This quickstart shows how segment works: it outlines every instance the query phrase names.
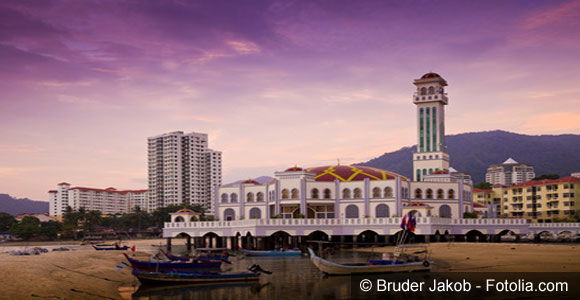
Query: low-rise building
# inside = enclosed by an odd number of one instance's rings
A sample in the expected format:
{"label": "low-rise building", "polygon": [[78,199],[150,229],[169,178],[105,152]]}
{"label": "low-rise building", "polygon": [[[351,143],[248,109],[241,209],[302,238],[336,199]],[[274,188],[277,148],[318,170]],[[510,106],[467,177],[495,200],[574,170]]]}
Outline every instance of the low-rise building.
{"label": "low-rise building", "polygon": [[580,213],[580,178],[570,176],[554,180],[543,180],[531,181],[505,188],[502,206],[502,216],[507,217],[518,217],[527,219],[533,222],[552,222],[554,218],[560,218],[564,219],[571,217]]}

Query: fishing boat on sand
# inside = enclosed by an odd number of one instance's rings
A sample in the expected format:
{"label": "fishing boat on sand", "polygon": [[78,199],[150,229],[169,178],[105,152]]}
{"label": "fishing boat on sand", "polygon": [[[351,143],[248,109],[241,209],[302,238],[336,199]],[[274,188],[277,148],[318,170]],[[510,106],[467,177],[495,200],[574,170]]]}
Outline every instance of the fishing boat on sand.
{"label": "fishing boat on sand", "polygon": [[242,282],[253,281],[257,281],[261,273],[271,274],[271,272],[263,270],[259,265],[253,264],[247,272],[171,272],[167,273],[151,271],[145,271],[137,269],[133,269],[133,275],[137,277],[140,282],[145,285],[160,285],[181,284],[214,283]]}
{"label": "fishing boat on sand", "polygon": [[123,254],[129,262],[133,268],[143,270],[156,271],[165,273],[170,272],[186,272],[199,269],[203,269],[220,268],[222,261],[217,260],[203,261],[196,260],[188,262],[180,261],[151,261],[139,260],[131,257],[125,253]]}
{"label": "fishing boat on sand", "polygon": [[299,256],[303,253],[300,250],[296,249],[270,250],[263,251],[255,250],[249,250],[240,248],[239,250],[243,253],[248,256]]}
{"label": "fishing boat on sand", "polygon": [[124,251],[129,249],[129,247],[127,246],[122,246],[122,247],[118,245],[106,246],[97,246],[93,245],[93,248],[98,251],[106,251],[119,250]]}
{"label": "fishing boat on sand", "polygon": [[326,275],[346,275],[361,274],[384,273],[409,272],[430,271],[431,267],[431,262],[422,259],[417,256],[407,255],[399,256],[399,258],[370,260],[365,263],[353,263],[343,264],[332,262],[317,256],[312,249],[308,248],[310,254],[310,258],[312,262],[320,271]]}

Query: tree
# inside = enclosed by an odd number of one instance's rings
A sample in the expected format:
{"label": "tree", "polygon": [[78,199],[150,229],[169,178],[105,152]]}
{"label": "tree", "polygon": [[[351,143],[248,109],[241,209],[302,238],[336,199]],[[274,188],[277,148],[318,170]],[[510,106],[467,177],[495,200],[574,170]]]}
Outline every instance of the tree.
{"label": "tree", "polygon": [[555,174],[544,174],[542,175],[541,175],[532,179],[532,180],[536,181],[546,179],[552,180],[559,179],[560,177],[559,175]]}
{"label": "tree", "polygon": [[28,240],[33,237],[40,233],[40,226],[41,222],[38,218],[30,216],[25,216],[21,221],[13,224],[12,229],[12,233],[16,236],[21,238],[25,240]]}
{"label": "tree", "polygon": [[62,229],[62,224],[58,222],[54,221],[50,221],[41,223],[40,226],[39,234],[46,237],[50,239],[55,239],[57,238],[59,233]]}
{"label": "tree", "polygon": [[476,185],[473,187],[480,189],[487,190],[492,189],[492,187],[491,183],[485,182],[481,182]]}
{"label": "tree", "polygon": [[464,212],[464,218],[478,218],[478,214],[475,212]]}
{"label": "tree", "polygon": [[0,212],[0,232],[5,232],[10,231],[10,230],[12,226],[16,221],[14,217],[8,213]]}
{"label": "tree", "polygon": [[96,225],[100,225],[102,222],[102,216],[100,211],[96,210],[94,210],[86,212],[85,217],[85,226],[83,226],[84,229],[90,231],[88,232],[92,232],[95,226]]}
{"label": "tree", "polygon": [[165,222],[170,222],[170,213],[173,213],[181,209],[190,209],[201,214],[200,220],[204,220],[205,216],[205,210],[202,205],[196,205],[182,204],[180,205],[172,205],[164,207],[159,208],[152,213],[154,221],[156,226],[162,228]]}

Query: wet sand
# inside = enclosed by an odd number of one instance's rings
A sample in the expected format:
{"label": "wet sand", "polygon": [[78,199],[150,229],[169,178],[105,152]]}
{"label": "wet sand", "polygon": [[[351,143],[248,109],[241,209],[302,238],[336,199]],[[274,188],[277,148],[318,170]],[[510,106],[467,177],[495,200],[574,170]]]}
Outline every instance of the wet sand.
{"label": "wet sand", "polygon": [[[430,258],[434,261],[434,271],[471,272],[580,272],[580,245],[576,244],[565,245],[561,244],[522,244],[502,243],[498,244],[490,243],[433,243],[428,245]],[[393,252],[393,247],[382,247],[371,249],[357,249],[354,251],[369,252]]]}
{"label": "wet sand", "polygon": [[[5,253],[0,254],[0,284],[2,288],[0,299],[122,299],[118,291],[119,287],[137,283],[127,267],[116,272],[115,268],[124,259],[120,251],[96,251],[88,246],[79,247],[80,250],[64,252],[51,252],[33,256],[12,256]],[[524,272],[528,271],[541,272],[580,271],[580,245],[512,244],[459,243],[453,244],[439,243],[429,245],[430,254],[435,261],[434,271],[479,272]],[[151,244],[158,245],[160,241],[148,240],[128,241],[128,245],[137,245],[137,250],[152,250]],[[354,251],[392,251],[392,247],[357,249]],[[138,257],[145,258],[148,254],[144,252],[138,252]]]}

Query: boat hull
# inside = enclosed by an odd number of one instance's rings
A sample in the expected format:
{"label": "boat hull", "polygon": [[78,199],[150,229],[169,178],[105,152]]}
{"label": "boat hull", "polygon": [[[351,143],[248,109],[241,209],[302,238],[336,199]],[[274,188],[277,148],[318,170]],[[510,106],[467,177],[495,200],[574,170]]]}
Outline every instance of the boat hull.
{"label": "boat hull", "polygon": [[146,261],[134,259],[130,257],[125,253],[123,253],[133,268],[145,271],[157,271],[166,273],[167,272],[191,272],[196,270],[205,269],[213,269],[221,267],[221,261],[198,261],[192,262],[168,261]]}
{"label": "boat hull", "polygon": [[308,249],[310,253],[312,263],[322,272],[328,275],[343,275],[366,274],[391,273],[412,272],[427,272],[431,270],[431,264],[428,262],[413,262],[400,264],[380,265],[361,264],[355,265],[349,265],[334,263],[316,256],[312,250]]}
{"label": "boat hull", "polygon": [[258,251],[242,249],[238,249],[247,256],[299,256],[301,255],[301,251],[297,250],[277,251],[271,251],[273,250],[267,251]]}
{"label": "boat hull", "polygon": [[219,273],[173,273],[151,272],[146,272],[138,270],[134,270],[133,274],[137,277],[140,282],[145,285],[169,285],[192,284],[219,283],[238,282],[246,282],[259,280],[259,275],[251,272]]}
{"label": "boat hull", "polygon": [[217,260],[222,261],[227,261],[229,257],[227,255],[219,256],[221,255],[213,256],[178,256],[168,253],[161,249],[159,250],[169,259],[173,261],[189,261],[193,259],[195,260],[202,261],[213,261]]}
{"label": "boat hull", "polygon": [[128,246],[118,247],[101,247],[93,246],[94,249],[98,251],[116,251],[114,250],[121,251],[125,251],[129,249],[129,247]]}

